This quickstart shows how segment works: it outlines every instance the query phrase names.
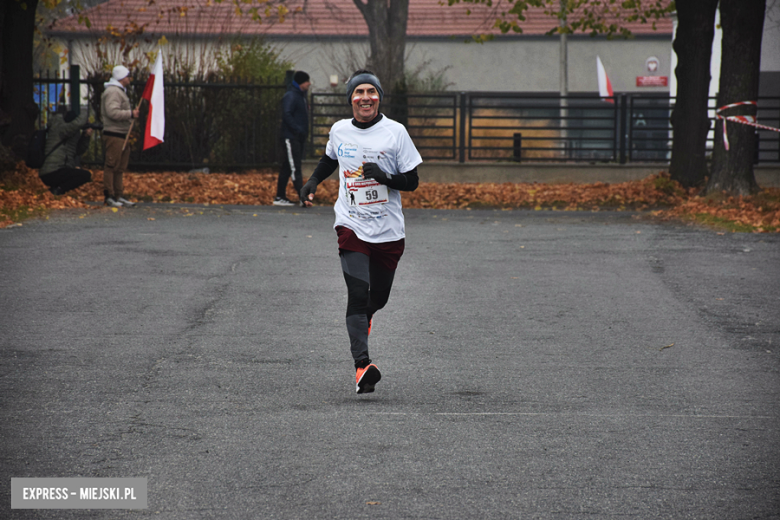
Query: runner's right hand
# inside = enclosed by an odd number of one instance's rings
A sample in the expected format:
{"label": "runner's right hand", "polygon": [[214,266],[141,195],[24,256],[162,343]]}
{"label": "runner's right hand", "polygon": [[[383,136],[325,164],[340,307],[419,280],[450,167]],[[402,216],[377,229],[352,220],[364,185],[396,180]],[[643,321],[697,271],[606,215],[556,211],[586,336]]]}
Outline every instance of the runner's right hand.
{"label": "runner's right hand", "polygon": [[312,206],[312,203],[318,184],[317,180],[313,177],[310,177],[308,181],[304,185],[301,190],[300,195],[300,199],[306,207]]}

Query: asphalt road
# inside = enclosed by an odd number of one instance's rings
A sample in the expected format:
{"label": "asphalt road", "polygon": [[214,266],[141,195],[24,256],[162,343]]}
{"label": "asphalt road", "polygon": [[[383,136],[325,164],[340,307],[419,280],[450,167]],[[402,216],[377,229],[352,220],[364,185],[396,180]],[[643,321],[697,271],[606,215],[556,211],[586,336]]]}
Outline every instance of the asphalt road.
{"label": "asphalt road", "polygon": [[[623,518],[716,519],[780,518],[780,236],[731,234],[639,219],[628,213],[407,210],[407,246],[387,308],[376,315],[369,348],[383,375],[375,393],[357,396],[344,321],[346,291],[338,260],[331,208],[216,207],[148,205],[131,210],[68,212],[0,231],[0,462],[2,469],[1,518],[456,519],[537,519]],[[11,510],[10,477],[147,477],[148,510]]]}

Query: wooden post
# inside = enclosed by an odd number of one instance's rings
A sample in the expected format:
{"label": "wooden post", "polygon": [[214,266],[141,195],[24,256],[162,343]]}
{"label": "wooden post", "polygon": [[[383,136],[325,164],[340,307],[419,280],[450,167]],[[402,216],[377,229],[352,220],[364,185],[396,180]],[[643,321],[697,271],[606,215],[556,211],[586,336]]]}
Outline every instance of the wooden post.
{"label": "wooden post", "polygon": [[[129,136],[132,131],[134,125],[135,119],[134,117],[131,123],[131,125],[126,135],[123,145],[122,151],[124,151],[126,147],[129,137]],[[141,98],[141,99],[138,104],[136,110],[139,110],[142,102],[143,102],[144,98]]]}

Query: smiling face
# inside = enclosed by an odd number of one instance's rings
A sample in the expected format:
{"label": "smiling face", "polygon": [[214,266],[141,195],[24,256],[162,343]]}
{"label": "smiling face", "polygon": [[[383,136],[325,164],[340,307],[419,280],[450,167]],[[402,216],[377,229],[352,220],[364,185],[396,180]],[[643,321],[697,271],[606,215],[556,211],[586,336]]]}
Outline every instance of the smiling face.
{"label": "smiling face", "polygon": [[352,93],[352,101],[353,117],[359,122],[370,122],[377,116],[379,108],[380,100],[379,93],[375,86],[365,83],[357,86]]}

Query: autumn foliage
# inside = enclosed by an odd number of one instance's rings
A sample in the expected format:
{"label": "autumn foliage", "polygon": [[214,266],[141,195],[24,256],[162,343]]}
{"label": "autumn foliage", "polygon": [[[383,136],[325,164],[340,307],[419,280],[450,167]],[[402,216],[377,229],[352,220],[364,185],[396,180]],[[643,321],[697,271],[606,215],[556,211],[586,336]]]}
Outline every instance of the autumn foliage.
{"label": "autumn foliage", "polygon": [[[656,218],[688,220],[737,231],[762,232],[780,232],[780,189],[765,189],[759,195],[744,198],[722,197],[698,197],[693,190],[685,190],[662,172],[642,180],[620,183],[562,184],[514,183],[421,183],[416,191],[402,194],[404,208],[461,209],[493,208],[572,211],[629,210],[644,212]],[[238,205],[270,205],[276,193],[276,173],[262,172],[224,174],[182,173],[129,173],[125,175],[126,197],[145,202]],[[102,202],[102,171],[95,171],[92,182],[64,196],[53,196],[39,179],[37,172],[21,165],[0,179],[0,227],[6,227],[31,215],[44,214],[50,210],[73,208],[103,209]],[[339,189],[337,181],[328,179],[318,187],[315,200],[317,204],[333,204]],[[292,200],[297,200],[297,196],[289,186],[287,196]]]}

